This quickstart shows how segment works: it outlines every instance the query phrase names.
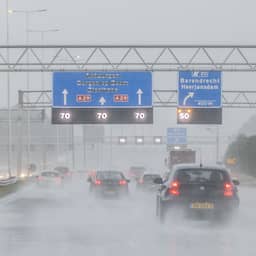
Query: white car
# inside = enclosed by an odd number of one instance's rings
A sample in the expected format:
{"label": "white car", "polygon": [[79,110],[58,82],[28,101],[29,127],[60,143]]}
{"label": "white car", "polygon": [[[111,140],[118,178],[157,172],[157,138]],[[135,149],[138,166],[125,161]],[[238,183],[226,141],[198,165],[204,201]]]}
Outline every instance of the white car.
{"label": "white car", "polygon": [[50,170],[45,170],[44,172],[43,170],[39,176],[37,176],[37,183],[39,186],[46,187],[61,187],[63,182],[63,179],[60,173],[56,171]]}

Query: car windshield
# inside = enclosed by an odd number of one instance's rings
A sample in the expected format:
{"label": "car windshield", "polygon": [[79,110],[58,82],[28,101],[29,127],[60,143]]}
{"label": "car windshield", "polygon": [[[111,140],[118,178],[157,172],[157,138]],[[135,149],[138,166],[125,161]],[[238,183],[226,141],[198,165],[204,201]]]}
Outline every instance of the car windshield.
{"label": "car windshield", "polygon": [[187,169],[179,170],[176,175],[177,180],[181,183],[199,183],[203,182],[208,183],[222,183],[226,181],[228,181],[228,173],[221,170],[209,169],[205,169],[199,168],[201,169]]}
{"label": "car windshield", "polygon": [[160,178],[161,176],[157,174],[146,174],[148,175],[144,175],[143,179],[145,182],[149,182],[153,181],[157,178]]}
{"label": "car windshield", "polygon": [[96,177],[98,178],[96,179],[105,180],[119,180],[124,179],[124,178],[123,174],[119,172],[107,171],[101,171],[103,172],[98,172]]}

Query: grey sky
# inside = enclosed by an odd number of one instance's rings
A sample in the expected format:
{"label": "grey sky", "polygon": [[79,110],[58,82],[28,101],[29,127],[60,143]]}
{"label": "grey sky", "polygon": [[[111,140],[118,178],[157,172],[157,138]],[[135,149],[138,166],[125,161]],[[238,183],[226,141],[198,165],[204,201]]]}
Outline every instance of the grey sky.
{"label": "grey sky", "polygon": [[[17,0],[9,0],[10,9],[28,9],[48,8],[48,14],[32,15],[30,21],[31,27],[36,29],[41,28],[58,27],[62,31],[57,35],[48,37],[48,42],[71,43],[104,42],[124,43],[131,42],[142,43],[159,42],[164,43],[181,42],[185,43],[192,42],[214,42],[251,43],[255,41],[254,29],[255,19],[255,2],[252,0],[217,0],[213,1],[207,0],[196,0],[192,1],[180,0],[160,0],[156,1],[136,0],[111,0],[107,1],[97,0],[89,1],[79,0],[69,1],[51,0],[39,1],[25,0],[21,1]],[[11,41],[14,43],[23,43],[25,38],[24,33],[25,28],[24,17],[17,15],[10,15],[10,21]],[[4,31],[5,17],[5,1],[2,0],[0,8],[1,12],[1,31]],[[33,36],[33,42],[38,42],[36,36]],[[5,37],[1,36],[1,43]]]}

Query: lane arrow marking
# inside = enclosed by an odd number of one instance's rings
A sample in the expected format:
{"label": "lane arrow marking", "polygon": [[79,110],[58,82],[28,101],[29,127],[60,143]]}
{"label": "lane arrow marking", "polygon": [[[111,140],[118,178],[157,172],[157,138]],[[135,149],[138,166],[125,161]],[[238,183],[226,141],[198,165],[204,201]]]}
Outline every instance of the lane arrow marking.
{"label": "lane arrow marking", "polygon": [[67,104],[67,96],[69,93],[67,89],[65,89],[62,91],[63,97],[64,106],[68,105]]}
{"label": "lane arrow marking", "polygon": [[139,88],[137,92],[136,93],[138,96],[138,105],[139,105],[143,104],[141,102],[143,91]]}
{"label": "lane arrow marking", "polygon": [[194,96],[194,92],[189,92],[187,96],[185,97],[183,101],[183,105],[186,105],[187,101],[189,98],[193,98]]}
{"label": "lane arrow marking", "polygon": [[106,101],[107,100],[103,97],[101,97],[99,101],[99,102],[102,106],[105,105]]}

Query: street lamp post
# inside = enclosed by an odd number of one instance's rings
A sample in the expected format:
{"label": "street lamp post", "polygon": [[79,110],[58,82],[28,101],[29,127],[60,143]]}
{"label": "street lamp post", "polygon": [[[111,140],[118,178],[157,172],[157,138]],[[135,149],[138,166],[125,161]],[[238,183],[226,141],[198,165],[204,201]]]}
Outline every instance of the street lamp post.
{"label": "street lamp post", "polygon": [[[26,35],[26,45],[30,44],[29,43],[29,27],[30,15],[38,13],[42,13],[47,12],[47,9],[43,9],[25,10],[10,10],[8,7],[10,6],[7,6],[8,10],[7,8],[9,14],[21,14],[25,15],[25,19]],[[31,131],[30,116],[30,112],[28,109],[27,114],[27,167],[29,166],[30,162],[30,156],[31,138]],[[28,71],[27,74],[26,78],[27,82],[27,88],[26,88],[29,92],[30,88],[30,76]],[[27,63],[29,63],[29,53],[27,53]]]}
{"label": "street lamp post", "polygon": [[12,9],[8,9],[8,13],[11,14],[21,14],[25,15],[25,19],[26,35],[26,45],[28,45],[29,41],[29,27],[30,15],[33,14],[38,13],[42,13],[47,12],[47,9],[43,9],[27,10],[20,10]]}
{"label": "street lamp post", "polygon": [[[43,29],[39,30],[35,29],[30,29],[26,32],[31,33],[39,33],[40,35],[41,40],[41,44],[44,45],[45,35],[45,34],[50,33],[58,32],[61,30],[57,29]],[[44,139],[42,147],[43,147],[43,169],[47,168],[46,167],[47,156],[46,155],[46,140]],[[44,72],[41,72],[41,88],[43,92],[45,89],[45,85]],[[44,59],[44,50],[42,47],[41,56],[43,62]],[[44,120],[44,128],[46,128],[46,124]],[[44,135],[46,135],[45,130],[47,129],[44,129]],[[58,130],[58,127],[57,128]]]}
{"label": "street lamp post", "polygon": [[[75,151],[76,151],[75,146],[76,142],[75,137],[75,129],[73,123],[71,126],[71,140],[72,155],[71,157],[72,167],[74,170],[76,166],[76,162]],[[57,136],[59,136],[59,126],[57,126]],[[57,153],[59,156],[59,152],[58,148],[60,147],[58,143],[57,146]],[[80,57],[78,54],[76,57],[76,60],[80,59]],[[66,61],[66,59],[59,59],[59,61],[64,61],[62,60]],[[57,137],[57,142],[59,142],[59,140]],[[86,146],[85,145],[84,150],[86,150]],[[86,151],[84,151],[84,156],[86,153]]]}
{"label": "street lamp post", "polygon": [[47,33],[51,33],[58,32],[61,30],[59,29],[50,29],[38,30],[30,29],[26,32],[31,33],[39,33],[41,36],[41,42],[43,46],[44,44],[44,40],[46,32]]}
{"label": "street lamp post", "polygon": [[[12,129],[11,110],[11,106],[10,97],[11,99],[10,92],[10,74],[11,73],[7,72],[7,96],[8,114],[8,173],[10,177],[12,176],[11,167],[11,159],[12,141]],[[9,44],[9,17],[8,13],[9,7],[9,0],[6,0],[6,41],[7,47]],[[7,49],[7,61],[9,64],[9,49]]]}

